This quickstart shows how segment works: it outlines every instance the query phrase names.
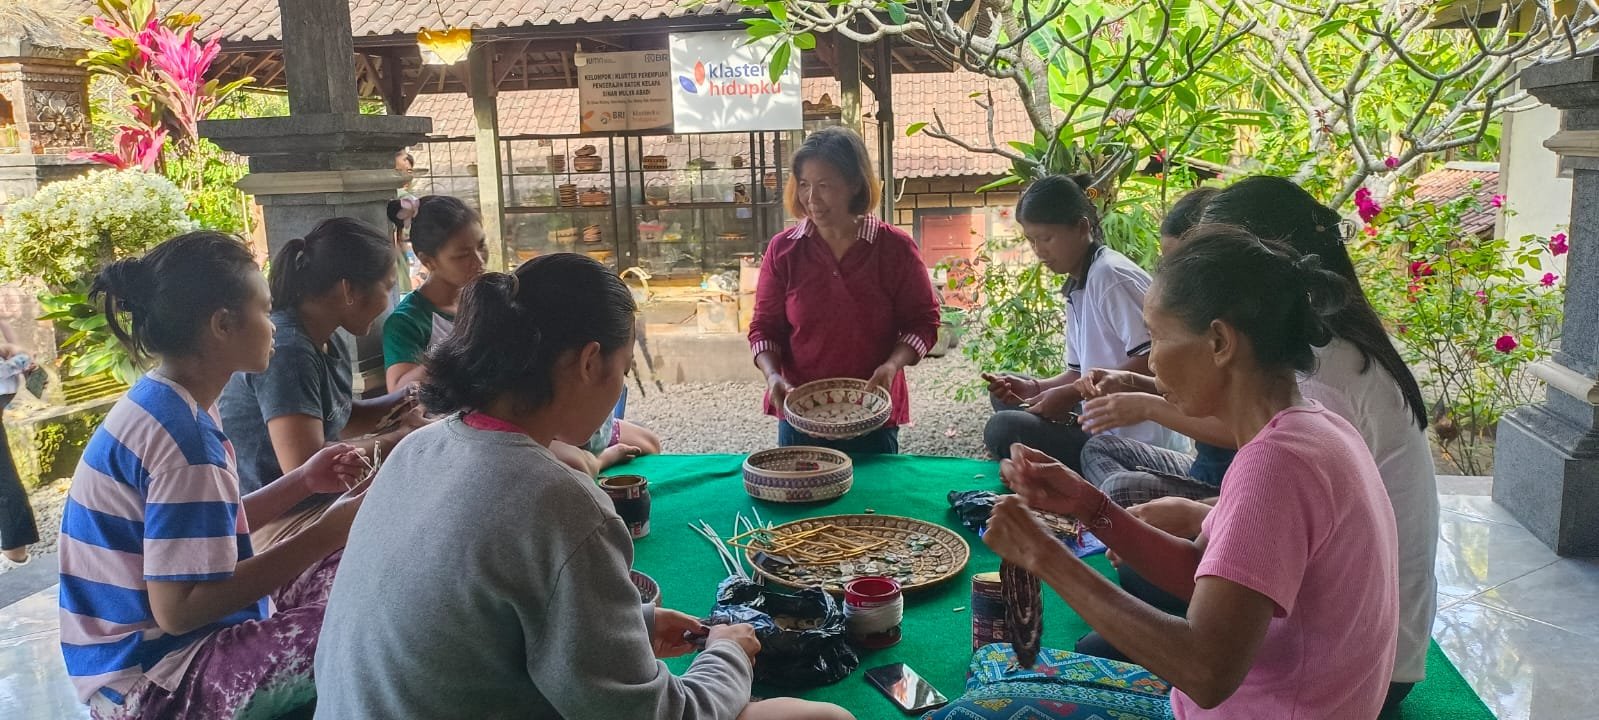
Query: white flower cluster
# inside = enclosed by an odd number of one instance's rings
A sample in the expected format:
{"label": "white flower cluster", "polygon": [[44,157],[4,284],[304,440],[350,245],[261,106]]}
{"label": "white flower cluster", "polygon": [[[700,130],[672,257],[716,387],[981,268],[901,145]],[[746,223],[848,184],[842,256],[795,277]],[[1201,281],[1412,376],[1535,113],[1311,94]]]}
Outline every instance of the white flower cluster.
{"label": "white flower cluster", "polygon": [[11,204],[0,221],[0,281],[13,282],[25,277],[39,277],[52,287],[68,287],[111,261],[139,254],[162,241],[196,228],[186,213],[187,200],[179,188],[163,176],[140,170],[96,170],[77,178],[49,184],[34,195]]}

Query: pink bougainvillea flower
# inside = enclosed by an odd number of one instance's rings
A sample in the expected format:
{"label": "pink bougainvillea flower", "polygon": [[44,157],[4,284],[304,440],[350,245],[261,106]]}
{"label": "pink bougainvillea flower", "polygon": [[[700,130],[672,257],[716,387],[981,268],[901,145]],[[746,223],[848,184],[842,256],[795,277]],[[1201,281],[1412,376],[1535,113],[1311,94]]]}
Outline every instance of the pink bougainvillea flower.
{"label": "pink bougainvillea flower", "polygon": [[1435,269],[1427,261],[1414,261],[1410,263],[1409,271],[1411,278],[1427,277],[1435,275]]}
{"label": "pink bougainvillea flower", "polygon": [[1558,281],[1559,277],[1557,274],[1550,272],[1544,274],[1540,282],[1543,287],[1551,287]]}
{"label": "pink bougainvillea flower", "polygon": [[1378,231],[1376,227],[1372,225],[1367,225],[1364,229],[1365,234],[1370,237],[1375,237],[1378,235]]}
{"label": "pink bougainvillea flower", "polygon": [[1514,336],[1507,334],[1498,338],[1495,342],[1495,349],[1499,352],[1504,353],[1508,353],[1519,347],[1519,344]]}
{"label": "pink bougainvillea flower", "polygon": [[1370,224],[1381,214],[1383,208],[1375,202],[1369,188],[1360,188],[1356,191],[1355,200],[1357,210],[1363,222]]}
{"label": "pink bougainvillea flower", "polygon": [[1399,168],[1400,163],[1399,159],[1393,156],[1389,156],[1385,159],[1384,164],[1390,170]]}
{"label": "pink bougainvillea flower", "polygon": [[1486,304],[1488,300],[1486,292],[1483,290],[1479,290],[1474,293],[1478,300],[1482,304]]}
{"label": "pink bougainvillea flower", "polygon": [[1563,255],[1569,251],[1568,236],[1564,233],[1557,233],[1550,238],[1549,245],[1549,249],[1552,255],[1557,256]]}
{"label": "pink bougainvillea flower", "polygon": [[1506,197],[1501,194],[1494,194],[1490,200],[1490,205],[1495,208],[1503,208],[1505,203]]}
{"label": "pink bougainvillea flower", "polygon": [[1420,294],[1423,290],[1422,286],[1415,282],[1411,282],[1407,288],[1407,298],[1409,302],[1417,302]]}

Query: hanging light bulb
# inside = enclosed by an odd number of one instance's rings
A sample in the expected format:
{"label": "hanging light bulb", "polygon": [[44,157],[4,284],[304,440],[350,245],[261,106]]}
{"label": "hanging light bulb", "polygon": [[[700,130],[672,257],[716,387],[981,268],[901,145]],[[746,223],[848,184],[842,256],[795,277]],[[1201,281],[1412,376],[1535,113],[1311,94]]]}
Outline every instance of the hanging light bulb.
{"label": "hanging light bulb", "polygon": [[472,44],[472,32],[470,28],[451,28],[439,31],[423,30],[417,34],[417,39],[423,64],[428,65],[453,65],[467,58]]}

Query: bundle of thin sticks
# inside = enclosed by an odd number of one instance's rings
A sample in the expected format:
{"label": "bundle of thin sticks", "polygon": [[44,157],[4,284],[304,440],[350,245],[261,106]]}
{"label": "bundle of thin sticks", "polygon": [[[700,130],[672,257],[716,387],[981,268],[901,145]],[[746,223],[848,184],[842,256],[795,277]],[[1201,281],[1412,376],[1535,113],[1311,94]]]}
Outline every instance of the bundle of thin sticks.
{"label": "bundle of thin sticks", "polygon": [[1003,598],[1006,610],[1006,633],[1011,641],[1019,666],[1023,669],[1032,669],[1041,646],[1042,626],[1042,606],[1041,587],[1038,579],[1020,567],[1009,562],[1002,562],[1000,570]]}
{"label": "bundle of thin sticks", "polygon": [[886,544],[888,540],[857,530],[826,523],[803,530],[787,529],[753,528],[728,540],[729,545],[743,549],[784,556],[801,565],[829,564],[863,555]]}

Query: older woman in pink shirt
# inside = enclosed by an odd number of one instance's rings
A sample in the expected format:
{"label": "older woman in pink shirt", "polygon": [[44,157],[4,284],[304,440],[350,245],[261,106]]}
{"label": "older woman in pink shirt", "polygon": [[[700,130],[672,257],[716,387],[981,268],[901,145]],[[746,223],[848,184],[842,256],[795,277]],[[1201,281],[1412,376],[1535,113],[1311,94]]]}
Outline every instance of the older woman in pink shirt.
{"label": "older woman in pink shirt", "polygon": [[[755,362],[767,379],[766,413],[779,417],[779,445],[820,445],[854,453],[898,453],[898,428],[910,422],[909,395],[902,368],[917,363],[933,345],[940,322],[938,303],[914,238],[871,215],[882,196],[863,141],[852,130],[828,127],[809,136],[793,156],[793,182],[787,187],[787,206],[801,222],[773,237],[763,259],[749,338]],[[858,378],[889,390],[893,406],[890,421],[876,432],[840,443],[808,436],[792,428],[780,413],[786,393],[805,382],[838,377]]]}
{"label": "older woman in pink shirt", "polygon": [[[1230,428],[1240,448],[1221,485],[1220,499],[1195,541],[1168,535],[1142,522],[1064,466],[1029,448],[1017,446],[1002,467],[1003,478],[1020,494],[998,505],[984,540],[1003,557],[1040,577],[1113,645],[1148,671],[1171,683],[1170,709],[1175,718],[1287,718],[1330,720],[1377,717],[1389,687],[1398,626],[1397,539],[1393,511],[1374,461],[1357,431],[1339,416],[1300,396],[1295,373],[1313,368],[1316,348],[1333,339],[1324,320],[1354,299],[1348,282],[1284,246],[1228,226],[1201,226],[1183,248],[1162,262],[1145,311],[1153,341],[1151,361],[1166,397],[1189,416],[1218,418]],[[1144,578],[1190,603],[1186,617],[1168,615],[1127,594],[1069,553],[1029,511],[1030,507],[1076,516]]]}

